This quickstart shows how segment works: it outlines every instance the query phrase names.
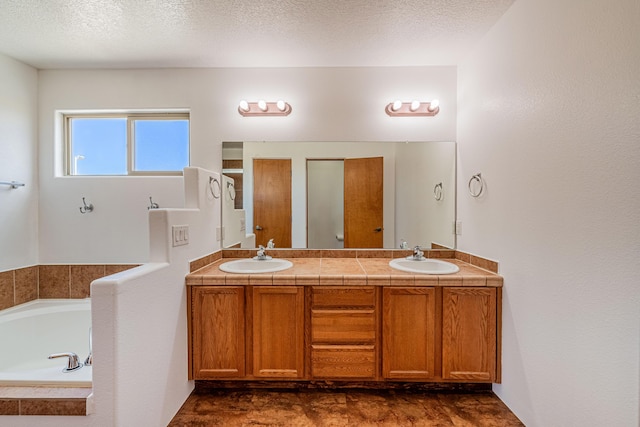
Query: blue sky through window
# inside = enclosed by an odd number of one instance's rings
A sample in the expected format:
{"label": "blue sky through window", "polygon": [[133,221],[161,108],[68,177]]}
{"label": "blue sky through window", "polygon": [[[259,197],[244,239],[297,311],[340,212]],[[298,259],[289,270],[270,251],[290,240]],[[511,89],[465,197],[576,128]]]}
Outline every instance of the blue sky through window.
{"label": "blue sky through window", "polygon": [[182,171],[184,167],[189,165],[189,119],[163,120],[138,119],[122,117],[112,118],[83,118],[73,117],[70,121],[71,140],[70,175],[127,175],[127,120],[132,120],[134,140],[134,161],[133,170],[143,172]]}
{"label": "blue sky through window", "polygon": [[71,175],[127,175],[127,118],[72,118],[71,123],[72,151],[71,162]]}
{"label": "blue sky through window", "polygon": [[135,141],[134,171],[180,171],[188,165],[189,153],[189,122],[185,120],[135,120]]}

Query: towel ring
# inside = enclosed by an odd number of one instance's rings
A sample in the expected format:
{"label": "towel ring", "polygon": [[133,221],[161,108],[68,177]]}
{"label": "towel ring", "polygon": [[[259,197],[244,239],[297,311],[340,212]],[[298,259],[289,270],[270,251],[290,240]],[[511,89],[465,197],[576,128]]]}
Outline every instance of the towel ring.
{"label": "towel ring", "polygon": [[[208,183],[209,190],[213,198],[216,199],[220,198],[221,188],[220,183],[217,178],[211,177],[210,175],[209,180],[209,185]],[[217,192],[216,190],[217,187]]]}
{"label": "towel ring", "polygon": [[[481,173],[476,173],[478,174],[473,175],[469,181],[468,185],[469,193],[472,197],[476,198],[480,196],[483,192],[484,188],[484,181],[481,176]],[[472,188],[473,182],[477,182],[479,185],[476,189]]]}
{"label": "towel ring", "polygon": [[235,188],[233,183],[229,182],[227,182],[227,189],[231,200],[235,200],[236,196]]}
{"label": "towel ring", "polygon": [[434,196],[436,201],[441,201],[443,198],[443,185],[441,181],[440,183],[436,184],[434,188]]}

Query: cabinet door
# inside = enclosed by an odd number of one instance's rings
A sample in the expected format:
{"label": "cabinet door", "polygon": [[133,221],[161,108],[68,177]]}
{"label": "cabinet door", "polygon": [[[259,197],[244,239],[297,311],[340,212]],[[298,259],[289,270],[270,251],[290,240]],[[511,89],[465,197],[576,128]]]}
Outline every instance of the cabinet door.
{"label": "cabinet door", "polygon": [[291,286],[262,286],[253,288],[253,373],[255,377],[288,378],[302,378],[304,374],[304,288]]}
{"label": "cabinet door", "polygon": [[429,379],[434,376],[435,358],[435,288],[419,288],[383,288],[382,359],[383,377],[391,379]]}
{"label": "cabinet door", "polygon": [[244,287],[232,287],[194,286],[192,290],[192,350],[194,379],[241,377],[245,376],[245,344]]}
{"label": "cabinet door", "polygon": [[443,288],[443,318],[442,351],[443,379],[481,381],[495,381],[496,374],[496,288]]}

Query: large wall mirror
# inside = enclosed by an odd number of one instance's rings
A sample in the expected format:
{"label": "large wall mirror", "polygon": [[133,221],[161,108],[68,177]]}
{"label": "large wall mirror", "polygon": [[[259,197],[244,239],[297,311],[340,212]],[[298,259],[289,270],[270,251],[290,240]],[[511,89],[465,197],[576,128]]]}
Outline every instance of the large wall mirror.
{"label": "large wall mirror", "polygon": [[376,247],[391,249],[400,247],[402,240],[410,247],[420,245],[427,248],[434,244],[455,249],[454,229],[456,202],[456,142],[223,142],[223,247],[254,247],[272,242],[277,248],[311,248],[318,249]]}

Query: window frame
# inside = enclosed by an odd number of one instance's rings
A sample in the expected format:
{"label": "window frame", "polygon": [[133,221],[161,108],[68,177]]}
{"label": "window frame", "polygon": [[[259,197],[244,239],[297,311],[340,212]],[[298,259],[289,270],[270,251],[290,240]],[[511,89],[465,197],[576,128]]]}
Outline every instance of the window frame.
{"label": "window frame", "polygon": [[[135,141],[134,126],[136,121],[141,120],[151,120],[155,121],[164,120],[188,120],[189,134],[187,150],[187,166],[191,166],[191,142],[190,113],[187,111],[165,111],[159,112],[147,111],[145,112],[67,112],[62,115],[63,120],[64,156],[64,175],[68,177],[116,177],[139,176],[183,176],[183,170],[177,171],[169,171],[165,170],[153,171],[138,171],[134,170],[135,158]],[[126,161],[127,169],[127,174],[84,174],[80,175],[72,173],[72,168],[73,162],[71,122],[74,119],[93,119],[108,119],[117,118],[126,119],[126,149],[127,157]]]}

